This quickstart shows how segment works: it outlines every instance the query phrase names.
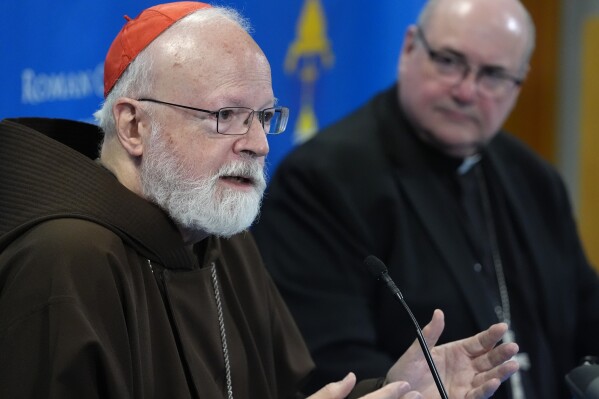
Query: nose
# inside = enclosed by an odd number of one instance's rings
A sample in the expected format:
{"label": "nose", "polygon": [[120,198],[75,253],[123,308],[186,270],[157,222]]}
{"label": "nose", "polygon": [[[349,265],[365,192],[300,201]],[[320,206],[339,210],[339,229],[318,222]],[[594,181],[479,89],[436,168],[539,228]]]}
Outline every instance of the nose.
{"label": "nose", "polygon": [[269,146],[265,131],[256,112],[253,113],[248,132],[244,135],[238,137],[240,138],[235,142],[234,149],[235,153],[242,153],[249,154],[255,157],[265,157],[269,151]]}
{"label": "nose", "polygon": [[455,99],[461,103],[468,103],[473,102],[479,92],[477,87],[478,83],[477,75],[476,71],[470,69],[465,71],[464,75],[461,79],[456,82],[452,88],[452,94]]}

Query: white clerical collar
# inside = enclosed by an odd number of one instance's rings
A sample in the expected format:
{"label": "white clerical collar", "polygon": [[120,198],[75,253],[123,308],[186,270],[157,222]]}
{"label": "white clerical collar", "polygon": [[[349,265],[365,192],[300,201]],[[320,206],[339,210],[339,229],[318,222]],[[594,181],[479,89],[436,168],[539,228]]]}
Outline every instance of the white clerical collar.
{"label": "white clerical collar", "polygon": [[463,175],[467,173],[471,168],[479,162],[481,158],[481,154],[475,154],[468,157],[464,158],[462,162],[458,168],[457,167],[457,171],[459,175]]}

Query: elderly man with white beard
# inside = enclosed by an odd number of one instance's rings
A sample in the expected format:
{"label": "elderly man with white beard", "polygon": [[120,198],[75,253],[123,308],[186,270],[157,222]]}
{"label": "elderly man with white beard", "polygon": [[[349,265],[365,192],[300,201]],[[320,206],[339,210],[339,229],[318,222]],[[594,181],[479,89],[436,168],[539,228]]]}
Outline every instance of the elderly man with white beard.
{"label": "elderly man with white beard", "polygon": [[[127,22],[108,51],[105,64],[105,102],[96,115],[101,128],[73,121],[33,118],[5,120],[0,123],[0,367],[0,398],[280,398],[301,397],[301,388],[314,366],[296,326],[266,271],[250,234],[246,231],[258,213],[265,185],[264,161],[269,149],[266,135],[284,132],[289,110],[277,105],[272,89],[270,66],[262,51],[247,33],[247,24],[235,11],[195,2],[180,2],[153,6]],[[507,327],[500,323],[474,336],[434,348],[444,327],[443,314],[438,310],[423,331],[452,398],[487,398],[519,367],[511,358],[518,350],[516,343],[497,345]],[[311,399],[327,399],[362,396],[366,399],[437,397],[436,387],[416,342],[381,379],[357,382],[352,373],[315,393]],[[99,160],[95,153],[102,140]]]}

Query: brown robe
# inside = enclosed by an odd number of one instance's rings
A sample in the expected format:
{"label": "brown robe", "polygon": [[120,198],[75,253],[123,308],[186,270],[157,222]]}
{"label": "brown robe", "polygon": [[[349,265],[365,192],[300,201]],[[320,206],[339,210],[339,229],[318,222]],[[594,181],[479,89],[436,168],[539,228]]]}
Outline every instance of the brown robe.
{"label": "brown robe", "polygon": [[[234,398],[284,398],[293,396],[313,366],[312,362],[294,322],[262,264],[259,254],[249,233],[242,233],[230,239],[208,238],[192,249],[185,247],[175,226],[161,210],[127,190],[108,172],[92,160],[100,134],[95,126],[68,121],[32,119],[0,122],[0,398],[226,398],[222,344],[210,271],[213,264],[217,271],[232,372]],[[83,153],[76,152],[51,137],[82,149]],[[23,124],[46,130],[43,135]]]}

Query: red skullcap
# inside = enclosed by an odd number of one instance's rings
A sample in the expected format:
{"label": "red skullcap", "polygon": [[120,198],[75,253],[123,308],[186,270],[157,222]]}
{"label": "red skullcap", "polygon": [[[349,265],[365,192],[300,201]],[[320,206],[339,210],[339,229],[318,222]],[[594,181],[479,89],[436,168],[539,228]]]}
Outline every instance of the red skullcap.
{"label": "red skullcap", "polygon": [[114,40],[107,54],[104,65],[104,98],[108,95],[124,71],[135,57],[165,30],[178,20],[199,9],[212,7],[209,4],[189,1],[183,1],[154,6],[143,11],[133,20],[125,15],[126,23]]}

